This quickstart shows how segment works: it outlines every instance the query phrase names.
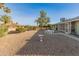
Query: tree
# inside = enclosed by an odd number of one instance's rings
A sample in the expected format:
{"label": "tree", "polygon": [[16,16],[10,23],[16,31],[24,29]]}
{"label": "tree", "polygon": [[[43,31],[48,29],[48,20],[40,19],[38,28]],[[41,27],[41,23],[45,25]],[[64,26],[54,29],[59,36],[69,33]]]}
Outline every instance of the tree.
{"label": "tree", "polygon": [[11,13],[11,9],[8,8],[8,7],[4,7],[6,8],[3,8],[4,12],[9,13]]}
{"label": "tree", "polygon": [[0,3],[0,9],[4,7],[4,3]]}
{"label": "tree", "polygon": [[50,21],[49,17],[45,16],[47,15],[45,11],[43,10],[41,10],[40,13],[40,17],[36,20],[35,21],[39,27],[47,26]]}
{"label": "tree", "polygon": [[1,16],[0,20],[3,22],[5,23],[3,24],[9,23],[11,21],[11,17],[6,15],[2,15],[4,16]]}
{"label": "tree", "polygon": [[[10,21],[11,17],[6,15],[1,15],[0,17],[0,21],[3,22],[1,26],[0,24],[0,37],[1,37],[8,33],[8,26],[7,28],[6,23],[9,23],[11,20]],[[0,9],[6,13],[11,13],[11,10],[7,7],[6,7],[4,3],[0,3]],[[4,24],[3,25],[3,23],[4,23]]]}
{"label": "tree", "polygon": [[48,29],[52,30],[53,29],[53,25],[52,24],[48,24],[47,28],[48,26]]}
{"label": "tree", "polygon": [[[7,23],[10,22],[11,17],[6,15],[4,15],[0,17],[0,21],[4,22],[5,25]],[[6,6],[4,3],[0,3],[0,9],[2,9],[5,13],[9,14],[7,13],[11,13],[11,9],[10,9],[7,7]]]}
{"label": "tree", "polygon": [[6,13],[11,13],[11,9],[10,9],[7,7],[6,7],[4,3],[0,3],[0,9],[1,9]]}

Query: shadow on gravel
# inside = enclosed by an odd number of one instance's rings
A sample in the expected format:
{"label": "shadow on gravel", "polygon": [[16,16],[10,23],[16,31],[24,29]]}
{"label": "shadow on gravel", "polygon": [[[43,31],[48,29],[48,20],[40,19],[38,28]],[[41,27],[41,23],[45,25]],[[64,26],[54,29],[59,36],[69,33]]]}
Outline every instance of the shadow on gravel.
{"label": "shadow on gravel", "polygon": [[[47,54],[49,53],[44,50],[48,48],[46,47],[45,46],[46,43],[42,42],[40,42],[40,40],[38,36],[40,34],[44,34],[43,31],[44,30],[39,30],[38,32],[33,35],[31,39],[27,39],[25,40],[29,42],[25,44],[16,54],[17,55],[23,55],[21,56],[26,55],[49,55]],[[45,40],[45,38],[42,39]]]}
{"label": "shadow on gravel", "polygon": [[39,30],[38,32],[33,35],[31,39],[27,39],[24,41],[29,41],[15,54],[18,56],[50,56],[48,55],[52,56],[56,55],[54,56],[73,56],[77,55],[75,56],[79,55],[79,42],[75,40],[69,38],[61,35],[55,35],[49,36],[51,35],[47,36],[49,35],[45,36],[44,35],[43,42],[40,42],[38,35],[41,34],[45,34],[43,33],[44,31],[43,30]]}

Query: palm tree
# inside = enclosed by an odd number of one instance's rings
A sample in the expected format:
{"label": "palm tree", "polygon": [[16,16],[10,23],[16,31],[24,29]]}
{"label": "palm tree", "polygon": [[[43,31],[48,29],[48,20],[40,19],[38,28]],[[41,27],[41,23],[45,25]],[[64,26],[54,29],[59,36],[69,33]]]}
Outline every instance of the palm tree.
{"label": "palm tree", "polygon": [[39,27],[47,26],[50,21],[49,17],[46,16],[46,12],[43,10],[41,10],[40,13],[40,17],[36,20],[35,21]]}

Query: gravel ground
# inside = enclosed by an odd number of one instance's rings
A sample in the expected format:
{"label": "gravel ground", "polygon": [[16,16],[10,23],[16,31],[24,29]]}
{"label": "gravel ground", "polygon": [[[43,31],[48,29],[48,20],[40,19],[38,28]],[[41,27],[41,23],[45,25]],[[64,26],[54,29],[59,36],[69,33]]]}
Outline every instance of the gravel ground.
{"label": "gravel ground", "polygon": [[[44,31],[37,31],[39,32],[35,31],[26,31],[28,32],[20,33],[16,33],[7,35],[1,38],[0,39],[0,55],[3,56],[28,56],[26,55],[31,56],[79,56],[79,41],[77,41],[73,39],[67,37],[63,35],[58,34],[48,35],[47,35],[42,32]],[[40,42],[39,39],[38,34],[44,34],[44,39],[43,37],[43,42]]]}
{"label": "gravel ground", "polygon": [[27,39],[29,39],[34,35],[36,31],[28,31],[21,33],[17,33],[9,34],[1,38],[0,39],[0,55],[3,56],[11,56],[15,55],[18,50],[28,42],[24,41]]}
{"label": "gravel ground", "polygon": [[41,31],[38,32],[29,40],[26,40],[26,43],[28,41],[28,43],[27,43],[15,54],[17,55],[21,55],[26,56],[24,55],[35,56],[79,56],[79,41],[77,41],[75,40],[62,35],[57,34],[49,35],[45,35],[43,39],[43,42],[40,42],[39,39],[38,34],[45,34]]}

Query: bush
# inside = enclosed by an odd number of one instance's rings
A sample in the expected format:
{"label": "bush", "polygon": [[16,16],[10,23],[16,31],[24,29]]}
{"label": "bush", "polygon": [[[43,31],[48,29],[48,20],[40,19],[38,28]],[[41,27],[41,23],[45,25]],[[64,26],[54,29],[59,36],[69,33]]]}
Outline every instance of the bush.
{"label": "bush", "polygon": [[35,25],[32,29],[32,30],[36,30],[36,29]]}
{"label": "bush", "polygon": [[7,34],[8,32],[8,28],[6,26],[2,25],[0,27],[0,37],[1,37]]}
{"label": "bush", "polygon": [[17,26],[16,31],[20,32],[24,32],[28,29],[23,26]]}
{"label": "bush", "polygon": [[53,28],[54,27],[50,24],[48,24],[48,29],[52,30]]}
{"label": "bush", "polygon": [[32,26],[28,26],[27,29],[28,30],[32,30]]}
{"label": "bush", "polygon": [[26,26],[26,27],[28,31],[31,30],[36,30],[36,27],[34,26]]}

